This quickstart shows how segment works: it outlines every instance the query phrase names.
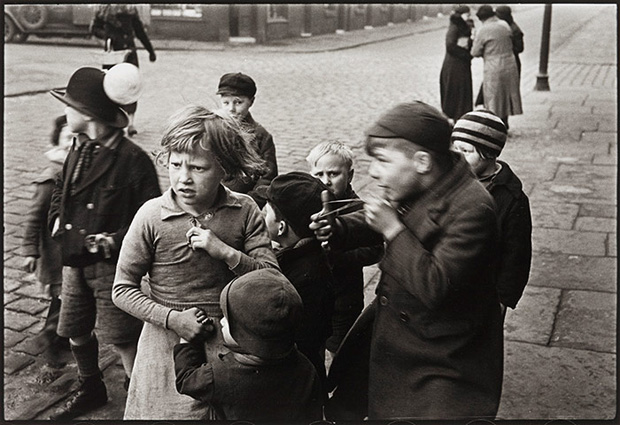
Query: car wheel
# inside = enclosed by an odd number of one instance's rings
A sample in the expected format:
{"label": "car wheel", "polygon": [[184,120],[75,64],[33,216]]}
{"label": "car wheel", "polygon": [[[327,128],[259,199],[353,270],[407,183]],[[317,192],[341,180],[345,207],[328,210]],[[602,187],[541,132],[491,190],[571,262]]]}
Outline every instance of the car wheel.
{"label": "car wheel", "polygon": [[22,43],[24,42],[28,39],[29,35],[29,34],[21,32],[18,31],[15,35],[13,39],[14,42],[18,43]]}
{"label": "car wheel", "polygon": [[21,5],[18,10],[18,16],[21,23],[25,29],[34,30],[38,29],[44,26],[47,21],[47,10],[45,6],[35,5]]}
{"label": "car wheel", "polygon": [[12,42],[15,38],[17,34],[19,31],[12,19],[5,15],[4,18],[5,23],[4,24],[4,42],[7,43]]}

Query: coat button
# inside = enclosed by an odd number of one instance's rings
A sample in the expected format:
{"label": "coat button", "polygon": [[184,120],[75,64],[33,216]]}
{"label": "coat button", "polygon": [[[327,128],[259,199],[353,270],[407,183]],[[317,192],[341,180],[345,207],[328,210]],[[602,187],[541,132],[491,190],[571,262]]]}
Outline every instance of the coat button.
{"label": "coat button", "polygon": [[92,203],[88,203],[86,206],[86,208],[90,210],[94,209],[94,204]]}
{"label": "coat button", "polygon": [[379,300],[380,304],[383,306],[387,305],[388,304],[388,300],[387,297],[383,296],[381,296]]}
{"label": "coat button", "polygon": [[402,322],[406,322],[405,323],[409,321],[409,317],[406,313],[401,311],[399,314],[399,318]]}
{"label": "coat button", "polygon": [[80,229],[79,232],[80,234],[85,235],[87,234],[87,231],[84,229]]}
{"label": "coat button", "polygon": [[66,230],[70,230],[72,229],[72,225],[70,223],[66,223],[68,224],[64,224],[66,225],[64,226]]}

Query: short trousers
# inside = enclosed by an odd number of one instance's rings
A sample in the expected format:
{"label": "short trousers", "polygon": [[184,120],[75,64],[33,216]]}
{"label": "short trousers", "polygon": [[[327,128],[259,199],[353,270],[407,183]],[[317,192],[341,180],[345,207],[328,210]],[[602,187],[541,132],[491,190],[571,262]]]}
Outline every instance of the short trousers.
{"label": "short trousers", "polygon": [[62,302],[57,332],[59,336],[69,338],[90,334],[94,329],[100,343],[121,344],[132,342],[137,342],[143,325],[142,321],[121,310],[113,304],[111,296],[116,266],[105,262],[101,262],[83,267],[63,266],[63,281],[61,295]]}

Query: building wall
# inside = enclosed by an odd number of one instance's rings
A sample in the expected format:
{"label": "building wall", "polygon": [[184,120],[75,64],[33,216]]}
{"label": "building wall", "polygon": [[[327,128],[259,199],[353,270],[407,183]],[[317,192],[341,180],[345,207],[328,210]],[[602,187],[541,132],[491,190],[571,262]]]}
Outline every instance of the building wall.
{"label": "building wall", "polygon": [[[419,20],[426,16],[435,16],[439,13],[449,14],[454,4],[439,3],[417,4],[323,4],[311,3],[281,4],[234,4],[185,4],[151,5],[152,11],[160,7],[167,8],[167,16],[151,14],[150,34],[155,38],[188,39],[202,41],[212,41],[227,42],[232,37],[254,38],[257,43],[263,43],[308,35],[332,34],[337,30],[354,31],[368,26],[379,27],[394,23]],[[186,12],[200,16],[182,16]]]}

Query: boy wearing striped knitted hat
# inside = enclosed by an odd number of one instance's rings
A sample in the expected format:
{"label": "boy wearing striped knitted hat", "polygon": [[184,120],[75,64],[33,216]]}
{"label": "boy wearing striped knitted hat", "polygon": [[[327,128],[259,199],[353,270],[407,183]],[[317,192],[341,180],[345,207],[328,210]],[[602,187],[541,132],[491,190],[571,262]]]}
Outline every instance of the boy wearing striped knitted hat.
{"label": "boy wearing striped knitted hat", "polygon": [[497,286],[503,313],[505,314],[506,307],[515,308],[522,295],[529,277],[532,252],[531,236],[532,232],[532,224],[529,200],[523,189],[522,183],[506,162],[497,159],[506,143],[507,129],[500,118],[488,110],[480,109],[464,115],[455,123],[451,137],[453,150],[462,153],[481,183],[485,186],[495,200],[499,229],[499,261]]}

